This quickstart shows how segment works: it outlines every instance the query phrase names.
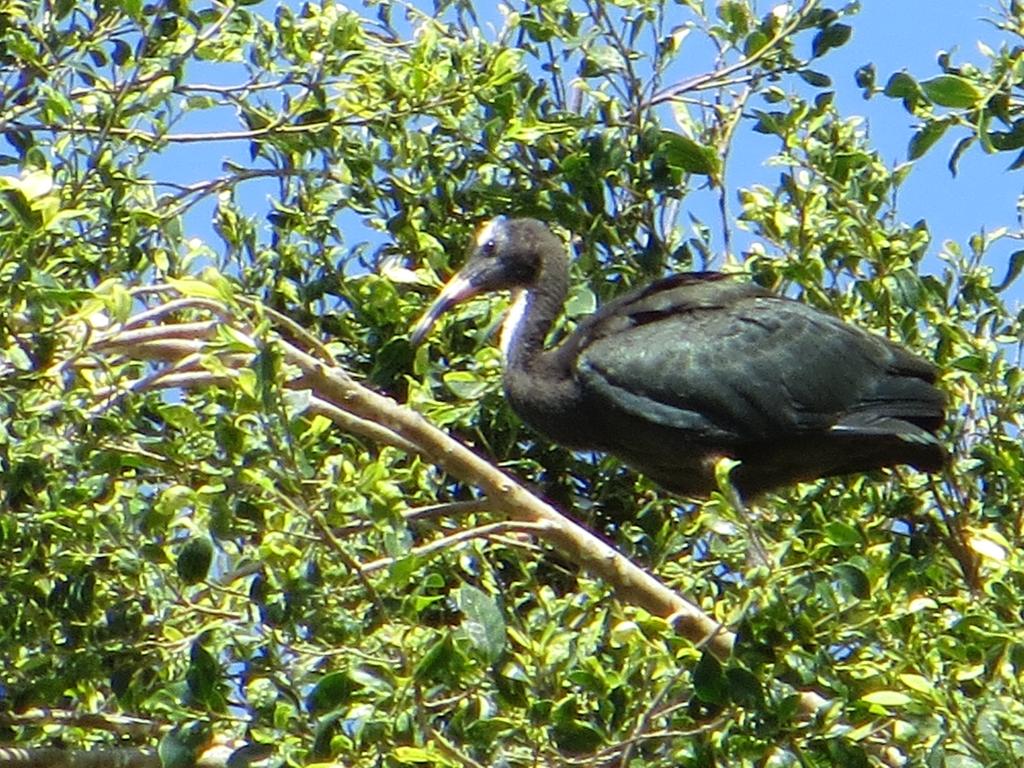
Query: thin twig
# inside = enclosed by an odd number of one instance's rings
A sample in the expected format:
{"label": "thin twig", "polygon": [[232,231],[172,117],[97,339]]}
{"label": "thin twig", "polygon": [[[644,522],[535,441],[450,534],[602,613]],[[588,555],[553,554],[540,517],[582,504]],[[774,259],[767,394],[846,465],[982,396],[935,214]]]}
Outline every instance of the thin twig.
{"label": "thin twig", "polygon": [[362,572],[367,573],[386,568],[406,557],[414,556],[419,557],[428,555],[438,551],[449,549],[463,542],[480,538],[489,538],[496,535],[512,532],[521,532],[542,535],[546,532],[546,524],[539,522],[513,521],[503,521],[461,530],[448,536],[441,537],[424,545],[410,549],[407,555],[399,557],[388,557],[368,562],[362,565]]}
{"label": "thin twig", "polygon": [[717,70],[693,77],[669,87],[655,94],[642,107],[646,109],[674,99],[681,93],[717,86],[734,73],[755,65],[779,45],[782,40],[788,39],[813,7],[817,5],[817,0],[806,0],[801,7],[786,24],[782,25],[773,37],[757,50],[734,63]]}

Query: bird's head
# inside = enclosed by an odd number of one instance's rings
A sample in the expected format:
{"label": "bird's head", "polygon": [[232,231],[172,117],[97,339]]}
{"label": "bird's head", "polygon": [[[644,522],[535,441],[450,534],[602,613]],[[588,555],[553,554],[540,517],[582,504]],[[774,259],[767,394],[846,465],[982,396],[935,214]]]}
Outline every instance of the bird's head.
{"label": "bird's head", "polygon": [[564,254],[563,246],[545,224],[535,219],[512,219],[498,217],[491,220],[478,231],[468,259],[462,269],[449,280],[435,300],[415,324],[410,336],[411,343],[415,346],[422,342],[441,315],[454,306],[467,299],[483,293],[518,288],[528,289],[535,285],[548,254]]}

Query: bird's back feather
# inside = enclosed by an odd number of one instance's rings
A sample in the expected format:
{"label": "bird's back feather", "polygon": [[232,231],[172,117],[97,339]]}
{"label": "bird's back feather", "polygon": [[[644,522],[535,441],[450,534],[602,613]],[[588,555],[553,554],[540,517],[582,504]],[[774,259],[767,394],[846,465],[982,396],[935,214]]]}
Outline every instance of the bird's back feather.
{"label": "bird's back feather", "polygon": [[576,348],[575,375],[600,424],[593,425],[606,439],[601,447],[642,468],[661,483],[680,492],[705,493],[713,479],[709,467],[719,455],[743,460],[736,483],[747,493],[807,478],[858,471],[905,462],[929,471],[941,467],[946,455],[932,432],[942,423],[946,398],[934,385],[936,370],[931,364],[879,336],[861,330],[806,305],[773,294],[757,286],[711,274],[675,276],[620,298],[583,323],[568,345]]}

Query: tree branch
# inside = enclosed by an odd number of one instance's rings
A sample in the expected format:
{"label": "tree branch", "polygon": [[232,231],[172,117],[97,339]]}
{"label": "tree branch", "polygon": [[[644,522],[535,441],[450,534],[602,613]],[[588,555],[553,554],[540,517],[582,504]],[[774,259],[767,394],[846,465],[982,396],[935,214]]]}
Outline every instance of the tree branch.
{"label": "tree branch", "polygon": [[[328,362],[275,335],[270,341],[281,348],[284,364],[298,369],[298,375],[284,383],[284,387],[311,389],[311,410],[322,413],[345,430],[426,458],[462,481],[479,487],[487,497],[487,506],[518,523],[514,530],[528,531],[612,586],[619,598],[671,623],[678,633],[724,660],[731,654],[736,635],[585,528],[571,520],[534,495],[516,480],[437,428],[413,410],[356,382],[342,367]],[[135,355],[167,364],[175,369],[165,382],[192,387],[224,382],[224,374],[186,375],[174,367],[216,353],[226,369],[237,371],[249,366],[262,344],[255,339],[248,324],[236,320],[232,329],[237,338],[253,346],[250,354],[229,351],[211,341],[217,324],[197,322],[170,323],[143,329],[137,317],[127,322],[123,330],[105,334],[88,350],[95,354]],[[813,691],[799,692],[799,708],[807,718],[820,714],[831,702]],[[185,305],[172,301],[139,314],[147,320],[161,320]],[[222,325],[230,315],[229,308],[205,298],[190,305],[215,313]],[[464,540],[466,536],[454,535],[424,546],[423,553]],[[505,523],[468,534],[485,535],[509,528]],[[372,570],[386,566],[382,560],[364,565]]]}
{"label": "tree branch", "polygon": [[[480,487],[493,509],[513,520],[528,523],[535,534],[614,587],[621,599],[671,621],[677,632],[724,658],[730,654],[735,635],[582,526],[576,524],[524,488],[519,482],[428,422],[416,412],[361,385],[337,365],[333,365],[277,336],[272,341],[281,348],[284,364],[296,367],[300,375],[284,384],[290,388],[309,388],[326,416],[347,429],[421,455],[463,481]],[[186,322],[140,328],[144,324],[129,319],[124,330],[110,332],[94,342],[89,351],[103,355],[111,353],[166,363],[174,368],[186,358],[189,366],[210,354],[228,353],[211,339],[218,323]],[[249,364],[262,344],[256,341],[248,324],[236,321],[233,330],[239,339],[252,345],[252,355],[239,354],[237,347],[219,361],[227,368],[241,370]],[[231,309],[209,299],[189,299],[192,308],[211,311],[223,325]],[[172,311],[166,306],[146,310],[146,320],[166,318]],[[202,384],[203,378],[175,380],[179,383]],[[163,292],[168,288],[161,286],[146,291]],[[159,372],[149,379],[159,381]],[[186,308],[178,302],[174,309]]]}

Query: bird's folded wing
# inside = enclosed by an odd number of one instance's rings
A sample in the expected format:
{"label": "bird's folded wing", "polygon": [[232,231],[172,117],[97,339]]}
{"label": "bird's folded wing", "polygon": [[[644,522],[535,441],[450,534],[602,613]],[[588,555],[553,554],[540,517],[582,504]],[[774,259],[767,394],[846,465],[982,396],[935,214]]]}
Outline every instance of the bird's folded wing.
{"label": "bird's folded wing", "polygon": [[829,429],[838,423],[850,430],[893,427],[892,419],[942,420],[943,397],[932,386],[934,367],[882,339],[797,302],[769,295],[751,286],[726,284],[721,291],[693,290],[692,286],[673,287],[665,291],[651,291],[619,306],[615,316],[589,330],[589,336],[577,359],[576,374],[589,399],[671,429],[692,430],[697,437],[748,440]]}

